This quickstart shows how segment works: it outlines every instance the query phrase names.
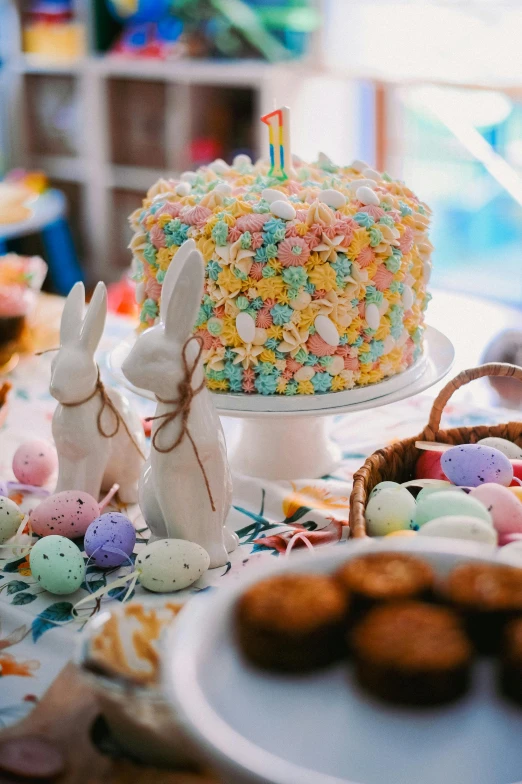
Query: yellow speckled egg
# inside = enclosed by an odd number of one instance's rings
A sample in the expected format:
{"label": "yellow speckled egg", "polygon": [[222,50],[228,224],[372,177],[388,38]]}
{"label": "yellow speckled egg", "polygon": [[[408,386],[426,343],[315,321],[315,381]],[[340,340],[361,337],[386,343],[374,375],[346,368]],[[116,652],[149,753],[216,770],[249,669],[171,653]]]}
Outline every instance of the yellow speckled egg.
{"label": "yellow speckled egg", "polygon": [[77,545],[67,538],[56,535],[50,535],[41,539],[33,546],[29,558],[32,575],[44,589],[54,594],[70,594],[76,591],[84,580],[86,568],[82,554]]}

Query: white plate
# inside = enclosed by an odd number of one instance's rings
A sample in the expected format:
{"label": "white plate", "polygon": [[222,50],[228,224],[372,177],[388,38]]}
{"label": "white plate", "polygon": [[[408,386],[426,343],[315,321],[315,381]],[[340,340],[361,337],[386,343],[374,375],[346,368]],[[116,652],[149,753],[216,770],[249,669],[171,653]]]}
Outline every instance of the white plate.
{"label": "white plate", "polygon": [[236,585],[192,600],[169,632],[164,651],[164,681],[166,692],[188,734],[228,784],[341,784],[509,784],[522,781],[522,711],[503,699],[496,693],[494,664],[481,660],[475,666],[472,692],[452,705],[426,709],[395,708],[382,705],[359,691],[346,664],[340,664],[320,673],[302,677],[276,676],[254,669],[243,661],[234,643],[233,608],[243,588],[261,577],[278,570],[331,572],[345,560],[367,550],[404,550],[426,558],[442,576],[459,561],[494,559],[490,549],[457,540],[363,540],[332,546],[315,555],[301,555],[249,573]]}
{"label": "white plate", "polygon": [[[404,372],[372,385],[339,392],[314,395],[289,397],[220,393],[212,393],[212,398],[219,413],[223,415],[252,417],[276,413],[304,415],[321,412],[325,415],[333,415],[349,409],[368,408],[367,403],[382,398],[382,403],[375,402],[374,405],[381,405],[408,397],[423,391],[443,377],[448,371],[454,361],[454,349],[448,338],[433,327],[426,326],[424,356]],[[116,380],[125,387],[148,399],[155,400],[154,395],[149,391],[136,388],[126,379],[121,370],[122,365],[137,338],[133,332],[114,348],[108,358],[109,369]]]}

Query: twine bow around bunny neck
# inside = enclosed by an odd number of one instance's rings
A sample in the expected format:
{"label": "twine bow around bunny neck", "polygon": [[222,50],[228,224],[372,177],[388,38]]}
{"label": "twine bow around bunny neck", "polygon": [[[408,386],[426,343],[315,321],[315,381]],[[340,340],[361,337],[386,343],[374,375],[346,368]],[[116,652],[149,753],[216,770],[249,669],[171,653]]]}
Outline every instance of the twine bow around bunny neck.
{"label": "twine bow around bunny neck", "polygon": [[[216,512],[216,509],[207,474],[201,460],[197,446],[193,439],[188,426],[188,420],[193,399],[205,388],[205,378],[195,390],[192,385],[193,379],[203,352],[203,342],[199,336],[190,336],[183,346],[181,354],[184,376],[178,386],[178,394],[177,398],[170,400],[163,399],[156,395],[157,401],[166,405],[173,406],[172,410],[162,414],[146,418],[147,422],[151,421],[162,420],[152,438],[152,446],[158,453],[165,454],[170,453],[178,447],[186,436],[191,443],[195,456],[204,479],[212,511]],[[160,447],[158,443],[158,436],[169,424],[175,421],[180,416],[181,424],[179,435],[169,447]],[[198,343],[199,349],[191,365],[187,358],[187,349],[189,344],[193,339]]]}
{"label": "twine bow around bunny neck", "polygon": [[[99,432],[102,437],[109,439],[115,436],[118,432],[121,424],[124,428],[131,442],[143,460],[147,460],[138,444],[131,433],[125,420],[109,396],[101,379],[100,370],[97,364],[97,377],[95,386],[91,394],[79,401],[70,403],[61,403],[62,407],[72,408],[82,406],[99,394],[101,399],[101,406],[97,416],[97,427]],[[103,414],[106,408],[111,411],[115,419],[116,424],[113,432],[106,432],[103,427],[102,420]],[[52,348],[36,353],[36,356],[40,356],[49,352],[58,351],[60,348]]]}

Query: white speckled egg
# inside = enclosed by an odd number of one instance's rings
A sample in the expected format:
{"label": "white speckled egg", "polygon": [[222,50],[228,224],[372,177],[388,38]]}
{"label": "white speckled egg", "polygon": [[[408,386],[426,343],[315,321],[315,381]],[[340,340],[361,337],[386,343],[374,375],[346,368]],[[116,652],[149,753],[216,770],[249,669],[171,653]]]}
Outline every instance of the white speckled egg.
{"label": "white speckled egg", "polygon": [[414,524],[416,501],[406,488],[399,487],[388,487],[381,490],[369,500],[365,511],[365,515],[369,536],[384,536],[394,531],[412,528]]}
{"label": "white speckled egg", "polygon": [[287,221],[293,220],[296,216],[296,211],[294,207],[287,201],[281,199],[272,202],[270,206],[271,211],[273,215]]}
{"label": "white speckled egg", "polygon": [[421,527],[419,531],[420,536],[442,537],[469,540],[496,546],[498,537],[497,532],[491,525],[484,521],[473,517],[467,517],[463,515],[449,515],[431,520]]}
{"label": "white speckled egg", "polygon": [[370,206],[368,205],[379,206],[380,201],[379,197],[372,188],[364,185],[357,188],[356,192],[356,196],[359,201],[364,205]]}
{"label": "white speckled egg", "polygon": [[350,167],[354,170],[359,173],[363,172],[365,169],[369,168],[369,165],[364,161],[359,159],[355,159],[352,163]]}
{"label": "white speckled egg", "polygon": [[319,335],[328,345],[336,347],[339,343],[339,336],[338,331],[334,323],[326,316],[322,315],[318,315],[314,321],[314,325]]}
{"label": "white speckled egg", "polygon": [[362,171],[363,176],[368,179],[371,179],[372,181],[379,182],[382,178],[381,174],[377,171],[371,168],[367,168]]}
{"label": "white speckled egg", "polygon": [[16,504],[10,499],[4,496],[0,496],[0,544],[7,542],[11,537],[15,535],[24,517],[24,515]]}
{"label": "white speckled egg", "polygon": [[370,179],[360,179],[352,181],[347,186],[353,191],[357,191],[358,188],[363,186],[367,187],[371,189],[375,186],[375,182]]}
{"label": "white speckled egg", "polygon": [[208,553],[196,543],[177,539],[165,539],[155,541],[139,553],[136,559],[136,567],[140,572],[140,582],[142,586],[153,592],[166,593],[181,590],[193,584],[209,567],[210,561]]}
{"label": "white speckled egg", "polygon": [[230,167],[223,159],[218,158],[211,163],[209,167],[215,174],[220,175],[224,174],[229,171]]}
{"label": "white speckled egg", "polygon": [[225,182],[221,182],[214,188],[214,192],[218,192],[224,196],[231,196],[232,192],[232,188],[230,184]]}
{"label": "white speckled egg", "polygon": [[392,481],[382,481],[375,486],[371,492],[369,497],[370,499],[374,497],[378,494],[383,490],[389,488],[395,488],[400,486],[399,483]]}
{"label": "white speckled egg", "polygon": [[389,335],[385,338],[384,342],[383,351],[384,355],[386,355],[392,351],[393,351],[396,345],[396,342],[394,338],[390,335]]}
{"label": "white speckled egg", "polygon": [[186,196],[191,192],[191,187],[189,183],[184,181],[182,181],[176,186],[175,191],[177,195],[181,197]]}
{"label": "white speckled egg", "polygon": [[332,359],[331,363],[327,366],[326,370],[331,376],[335,376],[341,373],[344,369],[344,357],[336,355]]}
{"label": "white speckled egg", "polygon": [[255,336],[253,342],[254,345],[264,345],[264,344],[268,338],[267,330],[263,328],[256,327],[255,332]]}
{"label": "white speckled egg", "polygon": [[301,366],[294,375],[294,379],[298,382],[307,381],[311,379],[315,373],[315,371],[312,367],[308,366]]}
{"label": "white speckled egg", "polygon": [[40,539],[31,550],[29,558],[32,575],[44,589],[54,594],[69,594],[74,592],[79,588],[85,577],[85,563],[79,548],[67,538],[56,535],[52,535]]}
{"label": "white speckled egg", "polygon": [[237,331],[241,339],[248,344],[253,343],[256,331],[256,327],[254,319],[247,313],[243,311],[238,314],[235,322]]}
{"label": "white speckled egg", "polygon": [[340,191],[333,189],[326,189],[319,194],[318,200],[324,203],[330,207],[334,209],[338,209],[342,207],[346,204],[346,198]]}
{"label": "white speckled egg", "polygon": [[522,459],[522,449],[515,443],[499,437],[487,437],[478,441],[477,443],[492,447],[499,450],[511,460],[514,459]]}
{"label": "white speckled egg", "polygon": [[377,330],[380,324],[380,315],[379,310],[377,304],[372,303],[365,306],[365,316],[369,329]]}
{"label": "white speckled egg", "polygon": [[239,154],[234,157],[233,162],[233,166],[239,169],[244,168],[242,167],[250,166],[252,163],[251,157],[246,154]]}
{"label": "white speckled egg", "polygon": [[301,290],[297,295],[297,296],[289,300],[289,304],[292,309],[300,311],[305,309],[309,305],[311,301],[311,296],[307,291]]}
{"label": "white speckled egg", "polygon": [[405,284],[402,296],[402,303],[405,310],[406,311],[410,310],[414,302],[414,293],[411,287]]}
{"label": "white speckled egg", "polygon": [[280,191],[272,188],[264,188],[261,194],[261,197],[270,204],[277,200],[287,201],[287,196]]}

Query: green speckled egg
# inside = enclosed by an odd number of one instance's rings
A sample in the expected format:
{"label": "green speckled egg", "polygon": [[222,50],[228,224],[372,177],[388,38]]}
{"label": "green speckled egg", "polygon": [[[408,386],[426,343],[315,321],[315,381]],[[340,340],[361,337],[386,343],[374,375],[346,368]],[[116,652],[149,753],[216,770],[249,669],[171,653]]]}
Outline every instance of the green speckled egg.
{"label": "green speckled egg", "polygon": [[24,515],[16,504],[11,500],[4,496],[0,496],[0,544],[7,542],[11,537],[15,535],[24,517]]}
{"label": "green speckled egg", "polygon": [[371,492],[369,498],[370,499],[374,497],[384,489],[393,487],[397,487],[400,485],[396,482],[392,481],[382,481],[375,486]]}
{"label": "green speckled egg", "polygon": [[464,492],[461,488],[446,481],[440,480],[435,483],[427,485],[428,486],[422,488],[418,494],[416,499],[418,504],[428,497],[436,493],[445,492],[458,492],[464,495]]}
{"label": "green speckled egg", "polygon": [[448,491],[446,490],[431,495],[418,502],[415,519],[416,524],[420,527],[429,521],[437,518],[451,516],[463,516],[481,519],[493,526],[492,517],[485,505],[469,495],[463,492]]}
{"label": "green speckled egg", "polygon": [[71,594],[79,588],[85,576],[85,563],[80,550],[76,544],[67,538],[56,535],[50,535],[39,540],[32,549],[30,555],[30,564],[32,575],[44,589],[54,594]]}
{"label": "green speckled egg", "polygon": [[415,517],[416,501],[406,488],[398,487],[386,487],[369,500],[365,512],[368,534],[372,536],[384,536],[392,532],[413,527]]}

